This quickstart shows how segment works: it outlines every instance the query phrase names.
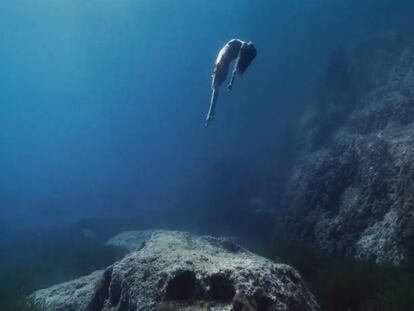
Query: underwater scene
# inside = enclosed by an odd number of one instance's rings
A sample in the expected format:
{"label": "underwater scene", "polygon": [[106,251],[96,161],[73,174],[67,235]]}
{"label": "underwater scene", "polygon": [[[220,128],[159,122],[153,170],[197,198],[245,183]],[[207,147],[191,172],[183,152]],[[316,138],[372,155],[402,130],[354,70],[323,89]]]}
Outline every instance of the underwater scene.
{"label": "underwater scene", "polygon": [[414,0],[0,0],[0,311],[385,311],[414,311]]}

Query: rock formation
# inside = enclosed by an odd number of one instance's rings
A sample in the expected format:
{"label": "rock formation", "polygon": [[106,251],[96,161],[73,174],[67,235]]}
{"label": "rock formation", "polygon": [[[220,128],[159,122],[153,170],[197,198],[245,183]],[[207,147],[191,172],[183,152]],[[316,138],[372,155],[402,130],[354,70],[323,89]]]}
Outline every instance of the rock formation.
{"label": "rock formation", "polygon": [[33,305],[36,306],[39,311],[75,311],[88,310],[89,303],[93,300],[97,284],[101,281],[104,271],[97,271],[89,275],[67,282],[53,286],[49,288],[36,291],[30,298],[33,298]]}
{"label": "rock formation", "polygon": [[391,33],[370,39],[349,52],[336,51],[333,55],[315,103],[307,113],[300,127],[302,151],[290,176],[285,201],[288,231],[291,236],[308,244],[336,253],[372,259],[379,263],[387,262],[397,265],[412,263],[414,251],[414,79],[414,36]]}
{"label": "rock formation", "polygon": [[106,244],[110,246],[117,247],[123,249],[127,251],[133,251],[138,249],[142,247],[145,242],[149,239],[156,230],[142,230],[138,231],[129,231],[123,232],[119,234],[108,240]]}
{"label": "rock formation", "polygon": [[123,259],[115,263],[103,272],[96,272],[89,276],[35,292],[32,297],[36,303],[48,311],[99,311],[156,310],[298,310],[320,310],[317,304],[298,273],[292,267],[282,264],[278,264],[254,254],[225,239],[209,237],[195,237],[186,233],[171,231],[157,231],[145,242],[142,248],[129,254]]}

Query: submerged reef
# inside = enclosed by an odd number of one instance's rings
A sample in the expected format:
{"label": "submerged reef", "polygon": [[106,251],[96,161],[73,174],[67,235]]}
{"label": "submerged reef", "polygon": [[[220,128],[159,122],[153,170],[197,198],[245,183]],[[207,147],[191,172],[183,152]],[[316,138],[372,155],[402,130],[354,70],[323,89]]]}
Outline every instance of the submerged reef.
{"label": "submerged reef", "polygon": [[312,246],[338,254],[373,260],[378,263],[389,263],[395,265],[414,264],[414,35],[387,33],[369,39],[346,52],[334,52],[327,73],[320,86],[314,103],[305,114],[299,127],[298,143],[302,146],[290,176],[284,201],[287,232],[290,237]]}
{"label": "submerged reef", "polygon": [[174,231],[156,231],[144,242],[143,247],[129,254],[103,271],[99,271],[85,277],[35,292],[31,297],[32,301],[44,310],[111,311],[136,310],[285,310],[320,310],[313,296],[308,290],[298,272],[290,266],[277,263],[256,255],[225,239],[206,236],[198,237],[186,233]]}

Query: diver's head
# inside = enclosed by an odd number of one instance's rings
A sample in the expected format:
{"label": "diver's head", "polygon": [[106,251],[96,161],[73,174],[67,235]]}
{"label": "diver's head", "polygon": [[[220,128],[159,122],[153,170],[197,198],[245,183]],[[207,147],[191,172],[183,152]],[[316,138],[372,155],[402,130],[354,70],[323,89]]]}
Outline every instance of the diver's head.
{"label": "diver's head", "polygon": [[237,68],[240,74],[243,74],[254,59],[257,55],[257,51],[254,45],[250,40],[249,42],[242,45],[240,59],[238,64],[238,68]]}

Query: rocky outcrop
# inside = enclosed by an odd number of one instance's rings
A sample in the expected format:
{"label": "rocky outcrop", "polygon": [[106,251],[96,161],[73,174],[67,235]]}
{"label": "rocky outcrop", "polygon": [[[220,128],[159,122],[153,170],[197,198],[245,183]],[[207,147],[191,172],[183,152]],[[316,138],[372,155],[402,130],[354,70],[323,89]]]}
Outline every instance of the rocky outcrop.
{"label": "rocky outcrop", "polygon": [[30,301],[36,310],[47,311],[73,311],[88,310],[88,305],[93,299],[95,294],[95,290],[98,284],[101,282],[104,271],[97,271],[89,275],[67,282],[53,286],[49,288],[36,291],[30,298]]}
{"label": "rocky outcrop", "polygon": [[209,237],[195,237],[183,232],[156,231],[140,250],[132,252],[120,261],[107,268],[104,273],[96,272],[90,276],[33,293],[34,300],[46,310],[109,311],[144,310],[289,310],[320,310],[317,304],[298,273],[292,267],[282,264],[278,264],[254,254],[225,239]]}
{"label": "rocky outcrop", "polygon": [[326,87],[306,116],[300,130],[302,147],[301,154],[290,177],[285,204],[287,208],[287,225],[290,236],[317,247],[336,253],[372,259],[379,263],[387,262],[397,265],[412,263],[414,258],[414,79],[414,37],[400,34],[386,34],[372,39],[358,46],[348,55],[336,53],[328,70]]}
{"label": "rocky outcrop", "polygon": [[151,237],[153,233],[157,232],[157,230],[139,230],[137,231],[129,231],[123,232],[113,237],[107,241],[106,245],[117,247],[123,249],[127,251],[133,251],[138,249],[142,247],[145,242]]}

